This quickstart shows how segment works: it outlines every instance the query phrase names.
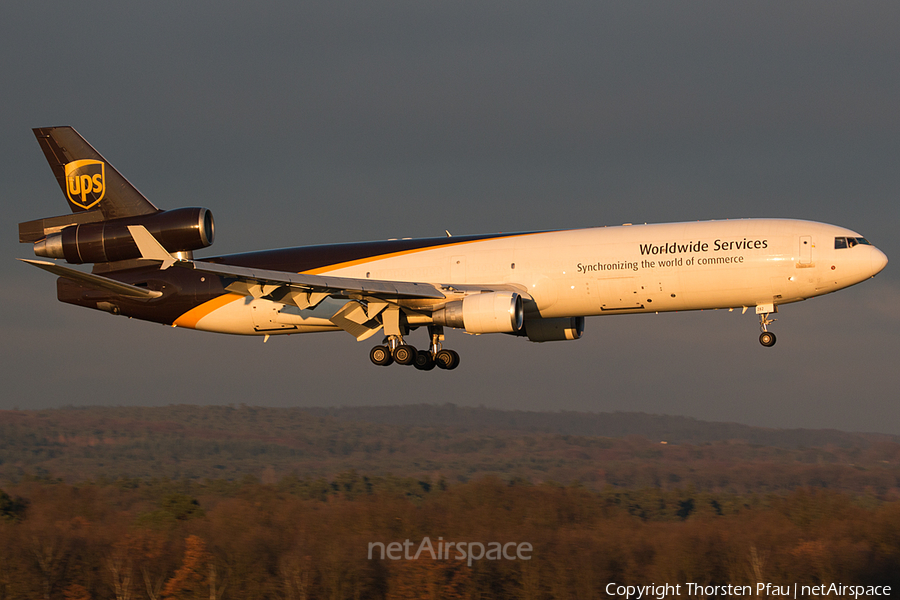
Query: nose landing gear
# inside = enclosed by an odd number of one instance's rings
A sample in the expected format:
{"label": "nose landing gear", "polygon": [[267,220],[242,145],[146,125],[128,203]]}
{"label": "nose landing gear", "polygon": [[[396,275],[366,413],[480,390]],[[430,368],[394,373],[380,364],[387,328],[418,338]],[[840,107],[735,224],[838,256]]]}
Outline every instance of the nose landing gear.
{"label": "nose landing gear", "polygon": [[761,333],[759,337],[760,343],[765,347],[771,347],[775,345],[776,341],[776,337],[774,333],[768,331],[767,327],[778,319],[769,319],[769,312],[764,312],[759,314],[760,318],[760,323]]}

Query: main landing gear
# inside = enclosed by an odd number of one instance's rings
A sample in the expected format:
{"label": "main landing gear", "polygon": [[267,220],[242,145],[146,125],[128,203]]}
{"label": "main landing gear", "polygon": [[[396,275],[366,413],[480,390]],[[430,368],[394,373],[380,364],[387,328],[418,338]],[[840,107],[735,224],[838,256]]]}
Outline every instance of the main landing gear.
{"label": "main landing gear", "polygon": [[774,333],[768,331],[767,327],[778,319],[769,319],[769,313],[760,313],[760,323],[761,333],[759,337],[760,343],[765,347],[771,347],[775,345],[776,341],[776,337]]}
{"label": "main landing gear", "polygon": [[405,343],[401,335],[391,335],[386,338],[383,345],[375,346],[370,352],[370,359],[376,366],[387,366],[393,363],[404,365],[413,365],[417,370],[430,371],[436,367],[447,370],[453,370],[459,365],[460,359],[459,354],[451,349],[442,349],[443,328],[439,326],[429,326],[428,328],[431,339],[429,350],[418,350],[412,346]]}

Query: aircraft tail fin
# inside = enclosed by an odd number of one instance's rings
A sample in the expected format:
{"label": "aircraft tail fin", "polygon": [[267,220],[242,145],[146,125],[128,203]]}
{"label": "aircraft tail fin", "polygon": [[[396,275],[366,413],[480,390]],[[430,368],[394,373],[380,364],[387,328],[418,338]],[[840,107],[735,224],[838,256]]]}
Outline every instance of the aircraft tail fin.
{"label": "aircraft tail fin", "polygon": [[101,213],[93,218],[104,220],[152,214],[160,211],[156,208],[79,134],[71,126],[35,128],[34,133],[73,214],[97,210]]}

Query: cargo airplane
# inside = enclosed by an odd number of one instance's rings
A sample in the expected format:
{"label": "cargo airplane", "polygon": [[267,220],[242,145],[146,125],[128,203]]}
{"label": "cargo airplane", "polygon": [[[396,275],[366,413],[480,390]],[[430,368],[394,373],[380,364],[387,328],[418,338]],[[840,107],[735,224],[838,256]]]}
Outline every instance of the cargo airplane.
{"label": "cargo airplane", "polygon": [[[457,328],[471,334],[505,333],[538,342],[580,339],[588,316],[714,309],[752,309],[759,316],[761,345],[771,347],[777,339],[768,329],[779,306],[840,290],[874,276],[886,266],[888,257],[858,233],[839,226],[794,219],[748,219],[458,236],[307,246],[195,259],[192,253],[214,243],[214,220],[208,208],[157,209],[70,126],[33,130],[73,213],[19,224],[20,242],[33,243],[36,256],[92,266],[90,274],[53,261],[20,259],[56,275],[59,301],[177,327],[224,333],[264,336],[344,330],[361,342],[381,332],[384,341],[370,350],[374,365],[409,364],[421,370],[456,368],[460,361],[458,353],[443,346],[445,328]],[[427,351],[409,345],[411,331],[427,329]]]}

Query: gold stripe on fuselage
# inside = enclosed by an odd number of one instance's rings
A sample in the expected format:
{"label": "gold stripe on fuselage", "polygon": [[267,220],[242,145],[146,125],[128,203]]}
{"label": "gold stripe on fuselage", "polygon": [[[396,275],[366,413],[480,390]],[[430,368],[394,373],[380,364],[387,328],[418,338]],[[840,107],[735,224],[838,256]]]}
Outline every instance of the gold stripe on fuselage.
{"label": "gold stripe on fuselage", "polygon": [[196,328],[197,323],[203,318],[218,309],[230,303],[243,298],[243,295],[232,293],[227,293],[206,302],[197,306],[183,314],[174,321],[172,325],[177,327]]}

